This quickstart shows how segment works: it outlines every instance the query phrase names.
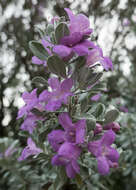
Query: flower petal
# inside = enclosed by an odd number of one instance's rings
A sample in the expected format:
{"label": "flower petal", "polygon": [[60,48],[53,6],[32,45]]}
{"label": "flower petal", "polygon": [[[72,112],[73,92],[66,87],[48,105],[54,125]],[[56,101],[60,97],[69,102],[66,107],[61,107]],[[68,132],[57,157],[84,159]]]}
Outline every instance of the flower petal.
{"label": "flower petal", "polygon": [[48,83],[53,90],[56,90],[60,88],[60,83],[58,79],[59,78],[53,77],[51,78],[49,78]]}
{"label": "flower petal", "polygon": [[39,101],[44,102],[45,101],[46,102],[50,100],[51,98],[51,92],[49,92],[46,90],[44,90],[39,96]]}
{"label": "flower petal", "polygon": [[76,160],[72,160],[72,166],[76,173],[79,173],[80,172],[80,168],[79,165]]}
{"label": "flower petal", "polygon": [[25,147],[21,154],[21,155],[18,159],[18,161],[20,161],[24,160],[31,155],[31,150],[27,147]]}
{"label": "flower petal", "polygon": [[65,92],[69,92],[71,89],[73,85],[73,81],[72,78],[67,78],[69,79],[65,79],[61,84],[61,91]]}
{"label": "flower petal", "polygon": [[76,142],[77,144],[84,143],[86,130],[85,127],[86,129],[86,121],[84,120],[80,120],[75,124],[76,130]]}
{"label": "flower petal", "polygon": [[46,104],[45,109],[48,111],[55,111],[61,107],[62,102],[59,100],[51,100]]}
{"label": "flower petal", "polygon": [[120,106],[119,110],[120,108],[120,111],[127,113],[128,112],[128,108],[124,106]]}
{"label": "flower petal", "polygon": [[108,57],[104,57],[103,61],[101,61],[101,63],[104,69],[107,71],[110,69],[113,71],[113,65],[111,59]]}
{"label": "flower petal", "polygon": [[93,155],[97,157],[101,155],[102,151],[101,144],[101,140],[96,140],[98,141],[93,141],[88,143],[88,149]]}
{"label": "flower petal", "polygon": [[102,175],[107,175],[109,172],[109,165],[107,159],[104,157],[99,157],[97,158],[98,166],[98,172]]}
{"label": "flower petal", "polygon": [[28,92],[24,92],[22,95],[22,97],[26,104],[29,104],[33,102],[34,105],[35,101],[33,100],[37,100],[37,88],[35,89],[30,93]]}
{"label": "flower petal", "polygon": [[64,36],[61,40],[61,44],[71,47],[78,43],[82,40],[82,34],[79,32],[74,32],[76,33],[72,33],[72,34],[68,36]]}
{"label": "flower petal", "polygon": [[60,156],[57,155],[53,156],[51,161],[52,165],[62,165],[59,159],[59,157]]}
{"label": "flower petal", "polygon": [[99,93],[91,97],[91,100],[94,101],[98,101],[100,99],[101,95],[101,93]]}
{"label": "flower petal", "polygon": [[69,25],[70,32],[71,34],[76,32],[80,32],[79,31],[83,34],[81,35],[87,35],[91,33],[92,31],[92,29],[89,29],[90,24],[89,20],[86,16],[82,14],[79,14],[76,16],[75,17],[71,22],[70,20],[70,27]]}
{"label": "flower petal", "polygon": [[68,98],[69,96],[73,96],[74,94],[71,92],[66,92],[68,93],[63,93],[63,97],[62,95],[61,99],[64,104],[68,104]]}
{"label": "flower petal", "polygon": [[35,123],[38,119],[39,118],[34,115],[27,115],[27,116],[24,121],[21,125],[20,129],[23,130],[29,131],[29,132],[31,135],[36,125],[36,123]]}
{"label": "flower petal", "polygon": [[85,46],[80,43],[76,45],[72,48],[74,52],[78,54],[79,56],[83,56],[88,54],[89,50],[88,51],[88,47]]}
{"label": "flower petal", "polygon": [[66,143],[62,144],[58,151],[58,153],[59,155],[69,159],[70,160],[77,159],[79,157],[81,150],[78,146],[71,143],[65,142]]}
{"label": "flower petal", "polygon": [[76,174],[75,170],[73,168],[71,163],[69,163],[66,167],[66,172],[68,177],[70,178],[74,178]]}
{"label": "flower petal", "polygon": [[82,14],[78,14],[76,17],[76,21],[78,25],[79,23],[79,31],[85,32],[89,27],[90,25],[89,19],[84,15]]}
{"label": "flower petal", "polygon": [[64,58],[70,56],[71,52],[72,54],[72,49],[64,45],[55,45],[53,48],[53,52],[60,56],[60,57]]}
{"label": "flower petal", "polygon": [[105,132],[101,140],[102,144],[105,145],[109,145],[113,144],[113,143],[115,140],[116,135],[115,134],[112,130],[107,130],[109,131]]}
{"label": "flower petal", "polygon": [[103,128],[101,124],[97,123],[96,122],[96,126],[94,130],[94,135],[96,135],[102,132]]}
{"label": "flower petal", "polygon": [[36,146],[33,140],[31,140],[33,139],[29,137],[27,140],[27,144],[31,149],[35,149]]}
{"label": "flower petal", "polygon": [[98,48],[93,48],[95,49],[90,50],[87,57],[87,65],[90,66],[98,62],[101,62],[102,59],[103,61],[103,59],[100,54],[100,52]]}
{"label": "flower petal", "polygon": [[74,123],[73,125],[72,121],[69,116],[68,113],[61,113],[58,118],[59,118],[59,122],[65,130],[70,129],[68,128],[73,128],[74,127]]}
{"label": "flower petal", "polygon": [[19,119],[25,115],[26,113],[27,115],[27,106],[23,106],[23,107],[19,109],[17,119]]}
{"label": "flower petal", "polygon": [[14,148],[12,143],[6,150],[4,154],[5,157],[10,157],[13,153],[17,151],[17,148]]}
{"label": "flower petal", "polygon": [[40,65],[44,63],[44,62],[37,57],[35,56],[33,56],[32,59],[32,63],[35,64]]}
{"label": "flower petal", "polygon": [[119,154],[116,149],[112,148],[113,147],[108,147],[107,151],[108,149],[108,154],[106,156],[110,161],[114,162],[118,162],[119,156]]}
{"label": "flower petal", "polygon": [[69,160],[58,155],[56,155],[52,157],[52,162],[51,160],[52,165],[58,165],[59,166],[64,165],[64,166],[68,164]]}
{"label": "flower petal", "polygon": [[65,138],[64,139],[65,135],[64,137],[64,131],[60,130],[52,130],[48,135],[48,140],[52,147],[54,151],[58,151],[58,150],[63,142],[64,142]]}

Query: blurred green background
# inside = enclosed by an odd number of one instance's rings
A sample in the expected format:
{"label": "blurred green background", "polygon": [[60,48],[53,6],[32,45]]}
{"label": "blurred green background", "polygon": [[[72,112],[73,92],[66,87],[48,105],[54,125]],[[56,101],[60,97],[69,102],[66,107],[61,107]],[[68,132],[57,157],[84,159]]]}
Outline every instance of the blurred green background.
{"label": "blurred green background", "polygon": [[[40,39],[35,27],[38,26],[45,28],[46,22],[56,15],[65,16],[64,8],[67,7],[71,8],[76,13],[81,12],[89,17],[91,26],[94,30],[93,38],[102,48],[104,52],[104,55],[111,57],[114,67],[114,71],[107,73],[108,88],[109,92],[105,100],[105,103],[111,103],[120,108],[125,106],[128,110],[128,113],[121,112],[119,120],[122,128],[118,137],[117,140],[118,145],[122,146],[124,152],[120,159],[120,169],[109,176],[110,177],[100,179],[105,186],[96,187],[96,189],[114,190],[132,190],[136,189],[136,0],[55,0],[0,0],[0,138],[7,137],[14,139],[18,138],[18,127],[19,123],[16,122],[17,110],[24,104],[20,96],[26,90],[31,90],[33,86],[31,83],[33,77],[37,75],[44,76],[44,72],[43,68],[31,64],[31,59],[32,55],[28,47],[28,41],[35,39]],[[6,181],[8,178],[4,177],[5,171],[0,170],[0,189],[5,190],[10,188]],[[123,24],[127,19],[129,21],[127,25]]]}

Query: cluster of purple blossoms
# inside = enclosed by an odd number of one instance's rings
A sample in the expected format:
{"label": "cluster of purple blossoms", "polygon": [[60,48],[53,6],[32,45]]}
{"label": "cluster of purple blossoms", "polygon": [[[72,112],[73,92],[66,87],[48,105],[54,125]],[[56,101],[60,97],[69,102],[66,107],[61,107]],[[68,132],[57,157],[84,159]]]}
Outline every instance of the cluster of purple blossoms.
{"label": "cluster of purple blossoms", "polygon": [[39,101],[42,102],[46,103],[45,108],[45,110],[50,111],[55,111],[60,108],[62,104],[67,104],[68,102],[68,97],[73,95],[71,91],[70,91],[73,85],[73,82],[71,78],[66,79],[64,80],[60,83],[58,79],[59,78],[53,77],[48,80],[49,88],[50,86],[51,91],[45,90],[41,93],[39,97]]}
{"label": "cluster of purple blossoms", "polygon": [[[68,97],[73,95],[74,94],[70,91],[73,85],[72,79],[70,78],[66,79],[61,82],[59,82],[58,78],[54,77],[53,77],[48,80],[49,88],[51,90],[44,90],[38,97],[37,94],[37,89],[34,89],[31,93],[25,92],[23,93],[22,97],[25,103],[25,105],[19,110],[17,119],[18,119],[24,116],[24,121],[21,125],[20,129],[28,131],[31,135],[33,132],[33,131],[37,125],[37,121],[42,120],[44,120],[45,119],[41,116],[37,116],[31,111],[35,108],[39,110],[40,112],[45,111],[55,111],[60,108],[62,104],[67,104],[68,102]],[[26,159],[28,156],[41,153],[39,152],[41,151],[37,151],[38,149],[32,140],[33,139],[28,139],[28,145],[23,151],[20,158],[19,157],[19,161]]]}
{"label": "cluster of purple blossoms", "polygon": [[[115,139],[115,134],[120,128],[119,124],[115,122],[110,123],[104,126],[103,126],[96,122],[96,127],[94,130],[94,138],[99,134],[103,135],[100,140],[88,142],[87,139],[86,119],[81,119],[75,122],[73,122],[68,109],[69,101],[70,97],[75,95],[74,86],[75,82],[70,72],[67,77],[63,80],[60,76],[58,77],[51,76],[48,80],[48,87],[39,94],[37,93],[37,89],[34,89],[31,93],[25,92],[23,93],[22,97],[25,103],[25,105],[19,110],[17,119],[24,117],[24,121],[21,126],[21,130],[27,130],[31,135],[33,131],[37,125],[37,121],[43,121],[47,119],[42,116],[36,115],[33,113],[33,109],[36,109],[40,112],[54,112],[57,110],[62,109],[58,117],[59,124],[59,129],[55,129],[51,131],[48,135],[48,140],[52,148],[56,153],[52,158],[52,165],[64,166],[68,177],[74,178],[76,174],[80,172],[80,167],[78,163],[78,160],[83,150],[91,152],[93,156],[95,156],[98,162],[98,170],[100,174],[105,175],[109,173],[109,168],[114,168],[118,166],[119,153],[115,149],[111,147]],[[93,31],[90,27],[89,19],[85,15],[81,14],[76,16],[67,8],[65,10],[67,13],[69,18],[69,22],[67,23],[69,31],[69,35],[64,36],[60,39],[58,43],[53,44],[50,37],[48,36],[40,41],[49,56],[58,55],[65,63],[76,55],[77,56],[84,56],[86,60],[85,67],[89,68],[97,63],[101,64],[106,71],[114,69],[110,58],[103,56],[102,49],[93,43],[92,41],[88,40],[89,36]],[[27,141],[27,145],[22,152],[18,160],[21,161],[32,155],[37,155],[44,151],[37,147],[34,141],[29,137]],[[37,57],[35,55],[32,59],[32,63],[39,65],[43,65],[48,67],[48,60],[41,60]],[[92,101],[98,101],[101,96],[101,92],[91,98]],[[54,26],[56,19],[59,20],[58,18],[54,18],[50,23]],[[65,105],[64,109],[61,108]]]}
{"label": "cluster of purple blossoms", "polygon": [[104,134],[100,140],[93,141],[88,144],[88,150],[96,157],[98,164],[98,170],[100,174],[105,175],[109,173],[109,168],[114,168],[118,166],[118,162],[119,156],[118,152],[112,147],[111,146],[115,139],[115,134],[112,130],[108,130],[108,131],[104,133]]}
{"label": "cluster of purple blossoms", "polygon": [[[79,13],[76,17],[69,8],[65,8],[66,13],[67,12],[69,19],[70,20],[68,25],[70,33],[68,36],[65,36],[61,39],[59,44],[55,45],[50,42],[50,38],[48,36],[48,41],[44,39],[41,40],[44,47],[50,56],[54,53],[61,57],[63,60],[67,60],[71,59],[74,55],[75,54],[79,56],[85,56],[87,60],[85,64],[89,67],[97,63],[100,63],[107,72],[109,69],[113,70],[113,67],[112,62],[109,57],[107,57],[103,56],[103,53],[101,48],[93,43],[93,42],[87,39],[89,36],[93,31],[90,27],[90,23],[88,18],[84,15]],[[43,61],[38,58],[34,56],[31,61],[35,64],[40,65],[42,64],[46,66],[46,61],[47,60]],[[52,47],[52,53],[51,50],[50,50]]]}
{"label": "cluster of purple blossoms", "polygon": [[104,127],[98,123],[96,123],[96,127],[94,131],[95,136],[103,132],[103,130],[108,130],[108,131],[104,133],[100,140],[94,141],[89,142],[86,144],[85,140],[86,136],[86,120],[83,119],[76,122],[77,123],[72,123],[72,121],[69,116],[68,113],[63,113],[59,115],[59,122],[63,128],[65,130],[57,129],[59,130],[54,130],[50,133],[48,135],[48,140],[54,151],[58,152],[57,153],[52,159],[52,164],[57,166],[61,165],[65,166],[68,177],[73,178],[75,177],[76,173],[80,173],[80,169],[77,160],[80,155],[82,151],[82,144],[88,146],[88,151],[90,151],[96,158],[98,162],[98,170],[101,175],[105,175],[109,173],[109,168],[114,168],[118,166],[118,162],[119,156],[118,152],[113,148],[109,145],[112,145],[115,139],[115,134],[114,129],[117,133],[117,130],[119,130],[119,124],[114,122],[104,126]]}
{"label": "cluster of purple blossoms", "polygon": [[50,133],[48,135],[48,140],[52,147],[54,151],[57,151],[57,155],[55,155],[52,159],[52,164],[55,165],[61,165],[65,166],[68,177],[72,178],[75,177],[75,174],[80,172],[79,166],[77,162],[78,157],[80,156],[81,150],[80,145],[84,143],[86,131],[86,122],[84,119],[79,121],[75,123],[72,123],[72,121],[68,114],[69,113],[63,113],[59,115],[59,122],[63,128],[65,130],[54,130]]}

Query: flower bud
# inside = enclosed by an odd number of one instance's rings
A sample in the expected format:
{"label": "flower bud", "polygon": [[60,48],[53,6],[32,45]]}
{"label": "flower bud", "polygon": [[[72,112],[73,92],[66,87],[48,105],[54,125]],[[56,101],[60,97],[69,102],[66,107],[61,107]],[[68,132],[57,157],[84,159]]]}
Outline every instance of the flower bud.
{"label": "flower bud", "polygon": [[103,126],[98,123],[96,123],[96,126],[94,130],[94,135],[101,133],[103,128],[101,127]]}
{"label": "flower bud", "polygon": [[110,123],[106,125],[103,127],[105,129],[103,130],[107,130],[111,129],[115,132],[119,131],[120,130],[120,126],[117,122],[113,122],[111,123]]}
{"label": "flower bud", "polygon": [[110,168],[118,168],[118,163],[114,162],[113,161],[110,165]]}

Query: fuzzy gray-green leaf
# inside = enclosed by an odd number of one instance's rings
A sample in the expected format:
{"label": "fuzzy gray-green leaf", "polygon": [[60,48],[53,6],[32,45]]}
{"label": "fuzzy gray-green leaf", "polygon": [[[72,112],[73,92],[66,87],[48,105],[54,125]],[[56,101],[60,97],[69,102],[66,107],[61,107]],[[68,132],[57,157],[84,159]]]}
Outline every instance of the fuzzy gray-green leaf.
{"label": "fuzzy gray-green leaf", "polygon": [[66,73],[65,62],[64,64],[63,60],[61,60],[58,56],[54,55],[52,56],[50,56],[47,61],[47,64],[51,72],[55,74],[64,78],[66,77]]}
{"label": "fuzzy gray-green leaf", "polygon": [[109,110],[105,115],[105,121],[103,122],[108,123],[115,121],[119,115],[119,111],[116,109],[111,109],[113,110]]}
{"label": "fuzzy gray-green leaf", "polygon": [[48,56],[48,53],[47,52],[41,43],[36,41],[30,41],[29,43],[29,47],[34,55],[40,59],[42,60],[46,60]]}
{"label": "fuzzy gray-green leaf", "polygon": [[68,24],[63,23],[60,23],[57,27],[55,31],[56,42],[59,43],[61,39],[65,36],[68,36],[70,32],[69,33],[69,29],[67,25]]}

